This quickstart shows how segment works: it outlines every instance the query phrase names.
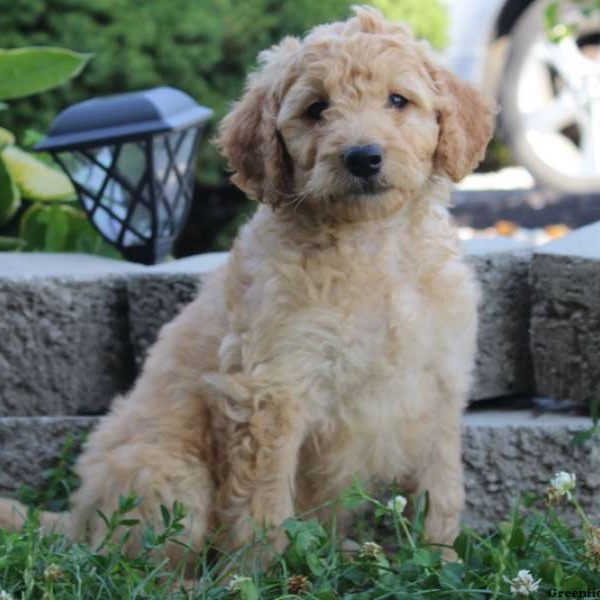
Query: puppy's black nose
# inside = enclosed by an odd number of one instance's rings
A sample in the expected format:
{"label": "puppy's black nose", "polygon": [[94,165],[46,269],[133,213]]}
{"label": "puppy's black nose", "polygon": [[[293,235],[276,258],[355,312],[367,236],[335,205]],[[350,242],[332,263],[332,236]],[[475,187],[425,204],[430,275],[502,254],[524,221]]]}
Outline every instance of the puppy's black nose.
{"label": "puppy's black nose", "polygon": [[353,175],[366,179],[375,175],[380,172],[383,158],[383,150],[379,145],[373,144],[348,148],[343,155],[343,160],[346,167]]}

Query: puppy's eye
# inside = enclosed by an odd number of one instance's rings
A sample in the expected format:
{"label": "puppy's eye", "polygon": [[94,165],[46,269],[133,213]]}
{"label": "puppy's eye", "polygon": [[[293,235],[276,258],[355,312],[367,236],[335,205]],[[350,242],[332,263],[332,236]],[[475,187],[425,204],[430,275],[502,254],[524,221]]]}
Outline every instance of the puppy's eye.
{"label": "puppy's eye", "polygon": [[315,121],[320,120],[323,112],[329,107],[328,102],[324,101],[318,101],[309,105],[305,112],[306,117],[310,119]]}
{"label": "puppy's eye", "polygon": [[400,109],[405,107],[409,102],[409,100],[400,94],[393,93],[389,95],[389,102],[392,107]]}

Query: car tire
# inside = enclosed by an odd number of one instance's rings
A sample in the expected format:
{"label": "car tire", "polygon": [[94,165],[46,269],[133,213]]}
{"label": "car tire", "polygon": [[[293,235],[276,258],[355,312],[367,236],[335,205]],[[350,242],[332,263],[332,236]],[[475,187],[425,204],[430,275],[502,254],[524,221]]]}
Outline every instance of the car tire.
{"label": "car tire", "polygon": [[[533,3],[519,19],[510,34],[510,45],[502,76],[498,95],[501,109],[500,116],[500,126],[503,137],[518,163],[526,167],[541,186],[572,193],[586,193],[600,190],[600,173],[589,175],[563,172],[540,157],[542,148],[538,142],[538,151],[531,142],[531,132],[527,132],[524,121],[525,116],[519,103],[519,86],[522,78],[526,76],[525,68],[534,51],[534,46],[544,34],[544,12],[549,2],[539,1]],[[600,34],[600,26],[595,23],[582,23],[580,32],[589,34],[591,28]],[[561,143],[558,137],[564,137],[566,145],[570,140],[558,133],[552,135]]]}

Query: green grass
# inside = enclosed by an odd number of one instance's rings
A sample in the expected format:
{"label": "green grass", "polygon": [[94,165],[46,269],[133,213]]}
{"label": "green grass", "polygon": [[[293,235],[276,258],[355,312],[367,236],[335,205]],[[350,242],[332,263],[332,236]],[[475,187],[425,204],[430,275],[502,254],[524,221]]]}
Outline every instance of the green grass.
{"label": "green grass", "polygon": [[[600,529],[593,528],[574,495],[554,493],[552,505],[545,500],[545,490],[540,490],[540,497],[524,497],[493,533],[482,535],[465,527],[453,545],[460,562],[444,561],[440,547],[426,543],[423,536],[427,499],[423,496],[410,499],[410,509],[404,513],[370,497],[357,482],[340,500],[348,509],[366,509],[367,517],[358,517],[353,538],[362,544],[360,552],[343,553],[334,527],[327,528],[309,516],[288,520],[284,525],[290,544],[284,555],[276,555],[270,568],[263,572],[252,566],[251,547],[229,557],[209,545],[197,558],[197,568],[191,579],[197,583],[192,587],[182,568],[170,569],[160,557],[161,549],[170,543],[183,544],[184,507],[176,503],[169,509],[163,507],[163,523],[161,529],[144,528],[142,551],[135,557],[126,556],[121,547],[134,528],[145,527],[130,516],[140,500],[132,496],[123,497],[116,514],[104,517],[108,533],[99,548],[70,543],[61,535],[41,535],[34,509],[20,534],[0,531],[0,591],[0,599],[130,599],[189,598],[259,600],[304,598],[357,600],[429,598],[514,598],[510,583],[521,569],[529,571],[540,588],[529,597],[547,598],[551,588],[568,592],[600,589]],[[53,470],[46,473],[47,484],[40,491],[26,490],[26,500],[63,509],[65,496],[76,484],[71,470],[70,443]],[[568,527],[557,515],[554,504],[561,502],[580,519],[581,527]]]}

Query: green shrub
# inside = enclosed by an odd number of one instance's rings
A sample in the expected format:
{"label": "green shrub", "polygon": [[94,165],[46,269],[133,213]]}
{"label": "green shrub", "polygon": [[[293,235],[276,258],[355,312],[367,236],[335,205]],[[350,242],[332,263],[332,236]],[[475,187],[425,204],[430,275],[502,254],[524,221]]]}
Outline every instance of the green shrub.
{"label": "green shrub", "polygon": [[[16,140],[11,131],[0,127],[0,251],[22,250],[63,251],[83,251],[114,254],[91,225],[82,210],[70,205],[76,200],[75,192],[69,180],[62,172],[48,164],[49,157],[35,156],[16,146]],[[0,110],[10,115],[9,106],[5,101],[14,101],[58,87],[79,74],[88,61],[88,56],[68,50],[52,47],[26,47],[15,49],[0,49]],[[23,137],[32,138],[31,130]]]}
{"label": "green shrub", "polygon": [[[59,90],[19,102],[10,113],[0,116],[1,123],[18,134],[30,127],[44,131],[59,110],[72,103],[89,97],[161,85],[172,85],[190,93],[198,101],[215,109],[216,115],[213,125],[226,113],[229,102],[239,95],[244,77],[254,63],[257,53],[286,34],[301,34],[315,24],[346,17],[354,0],[156,0],[149,2],[133,0],[0,0],[0,28],[3,46],[59,45],[95,55],[80,78]],[[438,0],[372,0],[391,17],[410,21],[417,34],[427,36],[438,46],[444,44],[446,19]],[[203,143],[201,151],[200,179],[207,183],[218,183],[222,178],[222,162],[209,144]]]}
{"label": "green shrub", "polygon": [[390,20],[407,22],[411,25],[414,34],[421,38],[428,39],[435,48],[440,49],[447,45],[448,23],[448,16],[445,10],[437,0],[370,0],[372,4],[381,10]]}

